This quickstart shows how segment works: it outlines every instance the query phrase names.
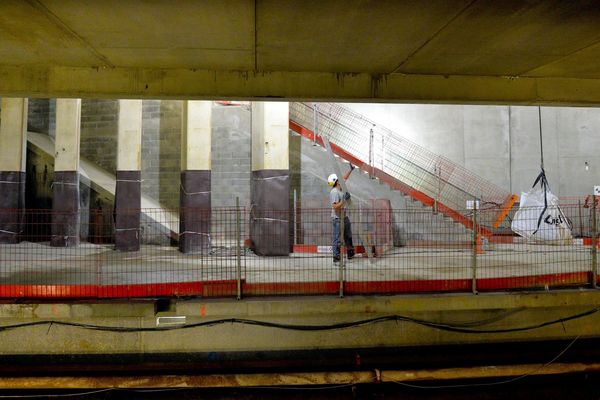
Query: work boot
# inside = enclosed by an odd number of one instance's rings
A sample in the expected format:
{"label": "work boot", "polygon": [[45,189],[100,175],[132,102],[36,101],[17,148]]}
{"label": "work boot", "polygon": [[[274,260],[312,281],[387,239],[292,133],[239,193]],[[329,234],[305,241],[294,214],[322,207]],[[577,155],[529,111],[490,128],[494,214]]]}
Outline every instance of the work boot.
{"label": "work boot", "polygon": [[334,263],[339,263],[340,261],[340,257],[335,257],[334,255],[333,260]]}

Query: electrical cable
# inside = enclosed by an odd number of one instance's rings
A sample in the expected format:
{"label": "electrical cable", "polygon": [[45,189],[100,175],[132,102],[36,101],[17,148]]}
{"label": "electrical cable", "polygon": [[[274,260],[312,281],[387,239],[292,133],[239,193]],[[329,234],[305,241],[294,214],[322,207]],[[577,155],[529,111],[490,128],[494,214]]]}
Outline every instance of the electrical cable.
{"label": "electrical cable", "polygon": [[474,325],[451,324],[425,320],[399,315],[392,315],[326,325],[312,325],[288,324],[239,318],[230,318],[220,319],[176,326],[156,327],[138,327],[108,326],[51,320],[46,320],[0,326],[0,332],[26,327],[45,325],[49,325],[48,330],[54,325],[100,331],[119,332],[155,332],[182,329],[192,329],[202,327],[209,327],[226,324],[236,324],[257,326],[287,330],[302,331],[323,331],[344,329],[386,322],[409,322],[443,331],[473,334],[506,333],[533,330],[585,317],[598,312],[600,308],[595,308],[580,313],[557,319],[521,327],[494,329],[473,329],[469,327]]}
{"label": "electrical cable", "polygon": [[[80,396],[85,396],[109,392],[149,393],[171,392],[189,390],[195,390],[199,388],[183,387],[169,387],[167,388],[145,389],[123,388],[107,388],[89,391],[72,393],[52,394],[11,395],[0,395],[0,399],[23,398],[64,398]],[[346,383],[348,384],[327,385],[323,385],[315,387],[280,386],[263,386],[241,387],[235,389],[257,390],[296,390],[307,391],[326,390],[337,389],[347,387],[356,386],[356,383]]]}
{"label": "electrical cable", "polygon": [[560,357],[578,340],[580,336],[577,336],[557,355],[552,359],[546,363],[524,374],[508,379],[500,381],[492,382],[468,384],[446,385],[429,386],[412,384],[398,381],[390,381],[390,382],[403,386],[420,389],[436,389],[459,388],[493,386],[511,383],[525,378],[542,370],[555,362]]}
{"label": "electrical cable", "polygon": [[114,388],[104,388],[106,389],[101,389],[89,391],[73,393],[53,394],[39,394],[17,395],[0,395],[0,399],[21,398],[55,398],[70,397],[90,395],[95,394],[109,392],[118,390]]}

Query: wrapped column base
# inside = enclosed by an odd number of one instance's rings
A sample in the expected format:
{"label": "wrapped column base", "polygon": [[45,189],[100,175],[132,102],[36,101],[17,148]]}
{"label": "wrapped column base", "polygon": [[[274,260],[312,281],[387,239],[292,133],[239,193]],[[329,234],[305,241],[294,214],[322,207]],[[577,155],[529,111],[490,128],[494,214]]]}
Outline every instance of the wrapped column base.
{"label": "wrapped column base", "polygon": [[183,253],[200,253],[204,254],[210,252],[211,238],[211,170],[189,170],[181,172],[180,209],[180,217],[179,250]]}

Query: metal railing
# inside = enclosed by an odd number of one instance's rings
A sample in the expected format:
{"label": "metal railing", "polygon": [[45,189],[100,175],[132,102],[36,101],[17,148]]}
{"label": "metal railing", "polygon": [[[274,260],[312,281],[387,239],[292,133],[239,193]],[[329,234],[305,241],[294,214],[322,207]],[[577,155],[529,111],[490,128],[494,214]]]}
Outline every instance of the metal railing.
{"label": "metal railing", "polygon": [[[548,289],[566,287],[595,287],[597,283],[597,210],[592,207],[579,209],[568,205],[563,207],[566,216],[582,214],[582,219],[587,221],[583,236],[551,242],[529,242],[518,236],[497,234],[484,238],[478,230],[468,231],[446,222],[442,217],[427,211],[391,209],[376,202],[370,206],[348,212],[355,256],[342,244],[340,263],[334,262],[332,252],[332,221],[330,208],[313,208],[301,203],[295,210],[272,212],[277,218],[294,222],[286,234],[279,225],[271,231],[267,227],[262,229],[263,239],[288,246],[290,254],[277,256],[259,255],[254,251],[251,225],[255,222],[249,209],[242,207],[212,209],[210,216],[210,241],[186,253],[180,251],[177,236],[165,230],[179,210],[144,209],[139,233],[140,251],[124,252],[115,249],[112,210],[90,211],[80,216],[80,244],[72,247],[51,247],[50,242],[55,216],[51,210],[26,210],[24,220],[21,212],[2,211],[0,221],[19,232],[18,242],[0,244],[0,298],[115,298],[197,296],[206,297],[235,297],[285,295],[343,295],[385,293],[450,292],[474,292],[496,290]],[[492,210],[459,210],[476,223]],[[365,249],[370,249],[372,257],[368,257]],[[553,229],[542,225],[539,229]]]}
{"label": "metal railing", "polygon": [[[436,154],[404,138],[399,134],[370,120],[342,105],[335,103],[319,103],[315,110],[315,103],[297,103],[290,103],[290,120],[314,132],[315,118],[318,122],[316,134],[325,136],[333,143],[367,164],[366,170],[374,175],[379,170],[429,197],[433,202],[432,206],[436,209],[441,204],[455,211],[464,210],[467,201],[476,198],[482,201],[484,208],[492,208],[498,210],[511,197],[511,193],[493,184],[463,167],[442,156]],[[487,226],[492,226],[498,217],[494,214],[488,214],[480,223]]]}

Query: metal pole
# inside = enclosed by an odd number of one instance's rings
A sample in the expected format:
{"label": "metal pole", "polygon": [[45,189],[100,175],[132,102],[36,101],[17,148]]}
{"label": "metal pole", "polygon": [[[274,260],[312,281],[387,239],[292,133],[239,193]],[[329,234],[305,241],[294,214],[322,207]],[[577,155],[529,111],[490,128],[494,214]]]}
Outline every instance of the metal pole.
{"label": "metal pole", "polygon": [[343,242],[344,237],[345,221],[345,211],[342,207],[340,218],[340,233],[339,237],[340,249],[339,274],[339,298],[344,297],[344,265],[345,263],[344,258],[343,245],[345,245],[344,240]]}
{"label": "metal pole", "polygon": [[384,167],[385,155],[385,137],[382,133],[382,138],[381,142],[382,146],[381,161],[381,170],[384,171],[385,171]]}
{"label": "metal pole", "polygon": [[438,185],[437,189],[436,198],[434,201],[434,212],[437,213],[438,211],[438,206],[439,200],[441,196],[441,165],[437,164],[436,163],[435,170],[437,177]]}
{"label": "metal pole", "polygon": [[478,233],[477,218],[477,199],[474,199],[473,204],[472,230],[472,256],[471,260],[472,278],[472,293],[477,295],[477,281],[476,283],[477,275],[476,271],[477,269],[477,237]]}
{"label": "metal pole", "polygon": [[580,233],[579,236],[582,237],[583,237],[583,227],[584,229],[583,222],[581,204],[581,199],[578,199],[578,213],[579,217],[580,229],[579,228]]}
{"label": "metal pole", "polygon": [[544,169],[543,147],[542,128],[541,108],[541,107],[542,106],[538,106],[538,111],[539,127],[540,147],[541,164],[541,168]]}
{"label": "metal pole", "polygon": [[241,300],[242,296],[241,273],[241,221],[240,204],[239,197],[236,197],[236,269],[237,291],[237,300]]}
{"label": "metal pole", "polygon": [[598,288],[597,283],[597,267],[598,269],[597,254],[598,238],[597,221],[596,196],[594,193],[592,196],[592,288]]}
{"label": "metal pole", "polygon": [[294,244],[298,244],[297,237],[297,193],[296,189],[294,189],[293,196],[293,240]]}
{"label": "metal pole", "polygon": [[315,146],[317,145],[316,141],[318,126],[318,118],[317,116],[318,112],[318,108],[317,103],[314,103],[314,110],[313,137],[313,146]]}
{"label": "metal pole", "polygon": [[370,130],[369,147],[369,158],[370,174],[370,178],[374,180],[374,159],[373,161],[374,155],[374,148],[373,150],[374,133],[372,127]]}

